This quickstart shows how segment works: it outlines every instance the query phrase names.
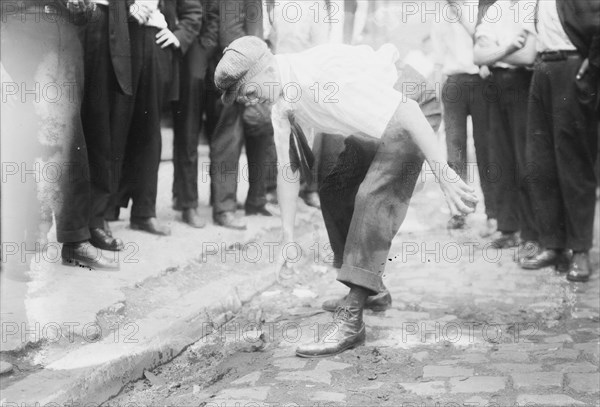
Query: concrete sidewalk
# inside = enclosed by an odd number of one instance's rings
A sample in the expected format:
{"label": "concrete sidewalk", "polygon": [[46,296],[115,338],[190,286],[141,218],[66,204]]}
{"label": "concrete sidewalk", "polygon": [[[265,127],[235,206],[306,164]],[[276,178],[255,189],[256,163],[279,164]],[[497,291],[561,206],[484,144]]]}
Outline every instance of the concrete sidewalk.
{"label": "concrete sidewalk", "polygon": [[[171,190],[173,167],[170,161],[162,161],[159,175],[158,218],[170,225],[173,234],[168,237],[158,237],[129,229],[129,210],[121,212],[120,220],[111,224],[113,234],[125,241],[125,250],[119,253],[103,252],[108,256],[118,256],[121,266],[120,272],[101,272],[68,267],[61,265],[59,245],[52,240],[42,253],[31,261],[30,282],[17,282],[4,278],[1,283],[2,360],[13,364],[13,371],[1,377],[2,403],[28,403],[103,402],[120,391],[123,385],[171,359],[187,346],[201,338],[207,326],[219,326],[239,310],[242,304],[274,283],[274,276],[268,265],[267,249],[277,243],[279,238],[278,208],[273,206],[274,218],[248,217],[248,230],[241,233],[212,225],[211,209],[209,205],[208,148],[201,145],[200,204],[200,212],[207,220],[207,227],[198,231],[180,222],[180,214],[171,209]],[[299,204],[301,224],[320,222],[320,211]],[[239,201],[244,202],[248,186],[242,174],[238,194]],[[50,230],[49,239],[55,239],[55,232]],[[241,169],[246,165],[243,156]],[[168,133],[164,143],[169,143]]]}

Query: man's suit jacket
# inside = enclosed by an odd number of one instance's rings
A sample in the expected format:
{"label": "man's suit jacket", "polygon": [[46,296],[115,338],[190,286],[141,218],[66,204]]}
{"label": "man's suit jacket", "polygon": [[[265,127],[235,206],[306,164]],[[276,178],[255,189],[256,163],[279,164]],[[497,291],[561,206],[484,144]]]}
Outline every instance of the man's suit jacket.
{"label": "man's suit jacket", "polygon": [[202,0],[203,12],[204,10],[202,25],[200,33],[196,39],[195,49],[187,54],[185,63],[186,67],[180,72],[185,72],[188,78],[181,77],[181,86],[189,86],[188,81],[196,78],[204,81],[209,64],[213,59],[218,46],[219,36],[219,4],[218,0]]}
{"label": "man's suit jacket", "polygon": [[179,99],[180,78],[180,71],[179,67],[182,58],[188,50],[193,42],[196,41],[202,26],[203,10],[200,0],[159,0],[159,8],[165,17],[168,27],[178,39],[180,43],[180,48],[174,52],[173,59],[173,66],[170,90],[168,96],[170,101],[174,101]]}
{"label": "man's suit jacket", "polygon": [[219,46],[221,50],[225,49],[233,41],[244,36],[251,35],[263,38],[263,27],[262,0],[220,0],[220,7]]}

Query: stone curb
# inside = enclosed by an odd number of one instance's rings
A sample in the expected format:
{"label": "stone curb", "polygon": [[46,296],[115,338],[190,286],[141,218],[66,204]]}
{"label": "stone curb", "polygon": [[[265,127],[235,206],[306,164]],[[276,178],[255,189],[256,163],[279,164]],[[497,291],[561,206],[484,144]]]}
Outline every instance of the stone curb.
{"label": "stone curb", "polygon": [[[129,383],[143,377],[144,371],[151,370],[172,360],[187,347],[200,340],[211,332],[207,327],[218,328],[227,322],[241,306],[277,282],[268,267],[261,270],[257,269],[248,277],[242,278],[236,273],[232,273],[187,294],[175,305],[166,310],[169,315],[182,315],[175,318],[165,318],[165,312],[162,308],[150,314],[145,319],[135,322],[139,328],[138,336],[142,338],[136,343],[115,343],[111,337],[80,347],[46,366],[42,371],[32,374],[2,391],[0,407],[46,406],[50,407],[86,405],[90,407],[101,404],[117,394]],[[307,225],[311,217],[302,212],[299,216],[299,223]]]}

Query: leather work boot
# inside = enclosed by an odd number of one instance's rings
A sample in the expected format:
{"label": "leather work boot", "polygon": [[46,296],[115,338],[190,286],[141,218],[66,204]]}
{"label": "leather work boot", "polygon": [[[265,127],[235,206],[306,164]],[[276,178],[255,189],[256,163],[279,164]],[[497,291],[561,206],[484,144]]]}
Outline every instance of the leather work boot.
{"label": "leather work boot", "polygon": [[362,316],[363,316],[363,309],[357,307],[346,306],[337,308],[332,325],[325,334],[320,337],[318,342],[299,346],[296,350],[296,356],[306,358],[321,358],[335,355],[364,343],[366,336],[366,331]]}
{"label": "leather work boot", "polygon": [[[365,309],[369,309],[375,312],[382,312],[386,310],[391,307],[392,301],[391,295],[387,289],[386,290],[376,295],[368,297],[365,303]],[[330,312],[334,312],[345,303],[347,296],[338,299],[328,300],[323,303],[322,306],[323,309]]]}

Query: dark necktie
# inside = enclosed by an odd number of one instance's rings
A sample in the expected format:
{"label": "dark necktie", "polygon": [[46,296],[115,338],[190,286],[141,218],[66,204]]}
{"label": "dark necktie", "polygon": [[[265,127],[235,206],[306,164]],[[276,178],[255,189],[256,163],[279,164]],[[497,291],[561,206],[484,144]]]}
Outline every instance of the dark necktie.
{"label": "dark necktie", "polygon": [[127,19],[129,12],[126,0],[109,0],[109,16],[108,20],[109,28],[109,40],[110,52],[114,70],[121,90],[126,94],[132,95],[131,51],[130,39]]}
{"label": "dark necktie", "polygon": [[302,129],[296,120],[294,115],[291,111],[288,116],[291,127],[290,140],[290,147],[289,151],[291,168],[293,172],[300,170],[301,179],[307,183],[311,183],[313,178],[312,170],[315,159],[310,146]]}

